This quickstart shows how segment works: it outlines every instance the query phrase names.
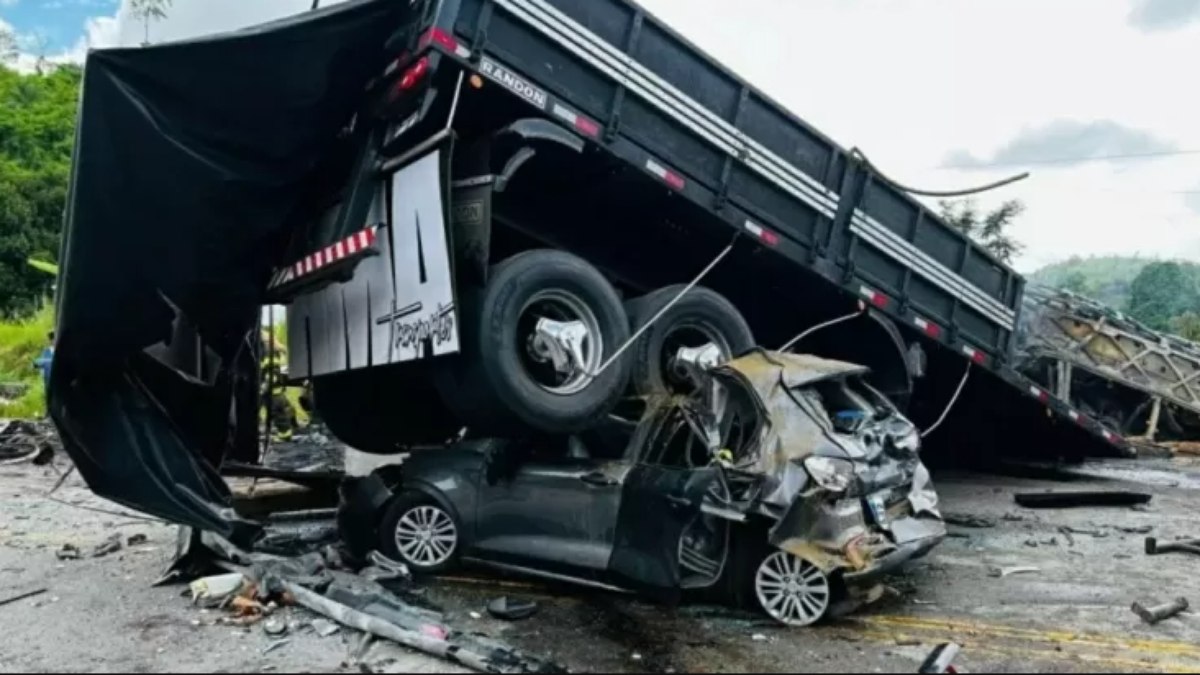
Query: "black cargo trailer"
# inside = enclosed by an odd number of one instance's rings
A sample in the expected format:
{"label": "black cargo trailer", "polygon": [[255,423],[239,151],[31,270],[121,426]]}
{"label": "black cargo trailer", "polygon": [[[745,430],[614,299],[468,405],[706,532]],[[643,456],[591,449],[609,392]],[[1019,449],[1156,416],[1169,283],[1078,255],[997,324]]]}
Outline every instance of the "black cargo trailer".
{"label": "black cargo trailer", "polygon": [[[455,138],[455,149],[445,151],[452,189],[447,195],[450,239],[455,241],[456,282],[464,288],[482,283],[490,266],[529,248],[551,247],[573,252],[603,272],[624,298],[690,280],[728,246],[733,248],[700,282],[733,301],[760,344],[776,347],[806,328],[835,318],[835,325],[815,333],[796,348],[870,365],[880,388],[932,423],[955,396],[959,375],[969,362],[983,370],[973,385],[989,403],[986,419],[1010,427],[1038,417],[1031,398],[1123,451],[1125,441],[1018,374],[1010,365],[1024,279],[846,150],[728,70],[632,2],[621,0],[448,0],[427,5],[423,18],[393,35],[391,45],[402,54],[390,68],[393,81],[406,69],[431,70],[429,87],[381,116],[390,130],[380,152],[363,161],[360,180],[377,180],[374,170],[402,165],[440,134]],[[379,376],[338,372],[360,368],[342,342],[331,348],[342,362],[324,370],[327,398],[339,398],[330,415],[359,431],[381,414],[353,393],[370,389],[384,407],[433,389],[392,383],[397,396],[381,396],[364,382]],[[914,344],[934,347],[925,381]],[[344,237],[362,224],[361,209],[341,208],[356,213],[336,234]],[[982,431],[980,416],[961,409],[953,419]],[[837,324],[856,304],[867,309],[862,320]],[[307,239],[293,259],[331,242]],[[277,298],[286,301],[294,292],[284,283]],[[318,375],[301,365],[293,371],[305,376]],[[310,353],[310,345],[300,344],[294,353]]]}
{"label": "black cargo trailer", "polygon": [[[972,452],[997,442],[1057,451],[1082,439],[1079,428],[1123,452],[1127,443],[1010,367],[1025,280],[847,151],[720,65],[635,4],[624,0],[362,0],[231,35],[140,50],[99,51],[89,59],[68,217],[52,410],[94,490],[176,520],[230,530],[212,469],[252,424],[252,311],[265,301],[288,304],[290,376],[314,381],[318,410],[342,440],[368,451],[385,452],[467,433],[575,433],[608,414],[623,393],[645,394],[672,373],[757,345],[774,348],[819,325],[793,348],[868,365],[875,385],[926,425],[945,418],[955,451]],[[115,326],[99,308],[116,302],[138,320]],[[703,340],[678,342],[663,325],[697,329]]]}

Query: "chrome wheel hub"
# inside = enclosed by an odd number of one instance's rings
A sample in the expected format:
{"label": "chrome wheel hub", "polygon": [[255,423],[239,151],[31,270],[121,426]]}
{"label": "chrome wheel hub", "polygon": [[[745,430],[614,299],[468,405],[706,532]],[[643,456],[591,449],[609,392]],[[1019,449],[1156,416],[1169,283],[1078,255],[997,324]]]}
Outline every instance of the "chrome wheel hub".
{"label": "chrome wheel hub", "polygon": [[830,586],[827,576],[814,565],[791,554],[778,550],[766,558],[760,566],[755,577],[755,590],[761,606],[771,617],[782,623],[792,626],[810,626],[824,616],[831,602]]}
{"label": "chrome wheel hub", "polygon": [[443,564],[451,558],[457,548],[457,529],[451,516],[437,506],[421,505],[412,508],[401,517],[396,527],[395,540],[398,548],[406,563],[418,568],[429,568]]}

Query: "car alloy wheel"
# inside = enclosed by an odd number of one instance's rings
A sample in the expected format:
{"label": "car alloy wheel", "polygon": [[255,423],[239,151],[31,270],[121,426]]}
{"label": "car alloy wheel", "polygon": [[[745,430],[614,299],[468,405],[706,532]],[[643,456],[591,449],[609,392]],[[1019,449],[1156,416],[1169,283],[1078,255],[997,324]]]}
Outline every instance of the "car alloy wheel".
{"label": "car alloy wheel", "polygon": [[395,544],[407,564],[420,569],[434,568],[444,564],[452,558],[458,545],[458,534],[456,525],[450,515],[437,506],[425,504],[412,507],[399,518],[395,530]]}
{"label": "car alloy wheel", "polygon": [[831,603],[831,591],[828,577],[812,563],[786,552],[776,551],[765,558],[758,568],[755,579],[755,591],[761,607],[774,619],[786,625],[800,627],[812,625],[824,617]]}

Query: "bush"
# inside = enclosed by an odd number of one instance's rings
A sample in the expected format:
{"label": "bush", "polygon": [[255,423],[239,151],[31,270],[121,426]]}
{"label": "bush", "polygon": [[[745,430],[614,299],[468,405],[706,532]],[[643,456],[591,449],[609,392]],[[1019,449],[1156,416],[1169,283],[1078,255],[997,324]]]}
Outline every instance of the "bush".
{"label": "bush", "polygon": [[0,382],[25,383],[30,386],[25,394],[13,401],[0,401],[0,418],[17,418],[36,417],[44,414],[44,391],[40,371],[34,369],[33,363],[46,344],[48,332],[53,328],[53,307],[46,306],[32,318],[27,320],[0,322]]}

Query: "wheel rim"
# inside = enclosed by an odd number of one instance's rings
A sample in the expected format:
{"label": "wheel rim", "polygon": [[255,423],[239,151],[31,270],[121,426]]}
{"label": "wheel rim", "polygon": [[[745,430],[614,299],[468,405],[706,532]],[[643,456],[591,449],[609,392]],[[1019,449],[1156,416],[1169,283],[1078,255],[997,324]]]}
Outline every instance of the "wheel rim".
{"label": "wheel rim", "polygon": [[518,320],[517,344],[526,346],[521,358],[523,367],[538,386],[544,390],[557,395],[572,395],[586,388],[601,365],[604,353],[604,342],[597,317],[589,305],[573,293],[560,289],[550,289],[537,292],[525,303]]}
{"label": "wheel rim", "polygon": [[397,548],[408,564],[422,568],[434,567],[449,561],[457,548],[457,529],[452,518],[443,510],[435,506],[423,505],[414,507],[403,514],[397,524],[395,534]]}
{"label": "wheel rim", "polygon": [[677,358],[683,350],[701,348],[711,346],[716,348],[720,355],[719,363],[727,362],[732,355],[731,349],[725,336],[714,327],[702,322],[689,322],[676,325],[664,336],[660,358],[663,382],[670,388],[685,393],[692,391],[696,385],[688,375],[687,370],[678,364]]}
{"label": "wheel rim", "polygon": [[829,607],[831,595],[828,578],[822,571],[807,561],[785,552],[777,551],[766,558],[760,566],[755,579],[755,587],[758,599],[764,610],[773,618],[782,623],[792,626],[809,626],[819,620]]}

